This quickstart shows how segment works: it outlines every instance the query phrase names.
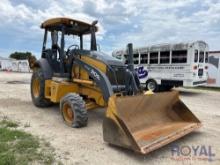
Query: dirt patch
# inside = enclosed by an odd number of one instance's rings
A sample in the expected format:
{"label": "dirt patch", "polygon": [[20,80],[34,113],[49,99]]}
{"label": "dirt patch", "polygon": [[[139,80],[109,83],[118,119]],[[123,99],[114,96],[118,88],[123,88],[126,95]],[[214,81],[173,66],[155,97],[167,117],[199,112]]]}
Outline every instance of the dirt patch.
{"label": "dirt patch", "polygon": [[30,81],[8,81],[5,83],[10,84],[30,84]]}
{"label": "dirt patch", "polygon": [[30,104],[30,102],[21,100],[22,99],[14,98],[2,98],[4,99],[0,99],[0,103],[1,107],[8,107],[17,106],[19,104],[24,106],[25,105]]}
{"label": "dirt patch", "polygon": [[[65,125],[61,116],[58,104],[49,108],[37,108],[32,104],[29,84],[1,84],[0,89],[0,116],[7,116],[16,121],[24,125],[23,129],[28,132],[48,140],[55,149],[59,159],[65,164],[140,164],[165,165],[169,164],[173,165],[184,164],[199,164],[216,165],[220,164],[220,143],[219,139],[220,135],[220,118],[219,120],[220,112],[220,92],[188,89],[182,89],[181,98],[193,113],[202,121],[203,127],[197,131],[151,153],[147,155],[141,155],[128,150],[109,145],[103,141],[102,132],[102,121],[105,114],[105,109],[96,109],[89,112],[89,122],[87,127],[80,129],[74,129]],[[213,152],[216,156],[214,157],[213,161],[192,159],[188,160],[173,160],[171,151],[172,145],[183,146],[211,146]],[[0,72],[0,81],[30,81],[31,74],[7,74]]]}

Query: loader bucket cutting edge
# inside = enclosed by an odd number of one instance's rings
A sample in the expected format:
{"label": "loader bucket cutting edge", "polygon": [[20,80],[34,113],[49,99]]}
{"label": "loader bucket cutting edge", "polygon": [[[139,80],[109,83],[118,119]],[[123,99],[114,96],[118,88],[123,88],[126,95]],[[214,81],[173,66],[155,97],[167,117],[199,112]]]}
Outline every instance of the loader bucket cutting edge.
{"label": "loader bucket cutting edge", "polygon": [[201,122],[197,118],[187,107],[179,98],[179,95],[177,91],[173,91],[171,92],[167,92],[150,95],[141,95],[120,97],[112,96],[109,100],[105,118],[103,122],[103,137],[105,141],[111,144],[131,149],[140,153],[145,154],[150,152],[180,138],[189,133],[193,131],[201,126]]}

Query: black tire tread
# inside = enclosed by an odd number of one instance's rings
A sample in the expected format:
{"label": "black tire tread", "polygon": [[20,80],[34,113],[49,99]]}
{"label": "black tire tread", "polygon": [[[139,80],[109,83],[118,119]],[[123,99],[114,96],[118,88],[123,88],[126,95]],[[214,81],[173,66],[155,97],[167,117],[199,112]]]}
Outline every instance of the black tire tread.
{"label": "black tire tread", "polygon": [[149,82],[154,82],[156,86],[155,90],[152,92],[159,92],[160,90],[158,85],[155,80],[151,79],[150,79],[148,80],[147,80],[146,84],[146,88],[148,91],[148,87],[147,87]]}
{"label": "black tire tread", "polygon": [[[50,100],[45,98],[44,92],[45,86],[45,79],[43,73],[43,71],[39,68],[40,69],[36,69],[33,73],[31,79],[31,92],[32,102],[33,102],[35,106],[43,108],[44,107],[48,107],[52,105],[53,104]],[[38,98],[35,98],[33,94],[32,87],[33,81],[35,77],[38,77],[40,80],[40,94]]]}
{"label": "black tire tread", "polygon": [[[62,111],[62,107],[65,102],[67,102],[71,104],[72,109],[74,112],[74,120],[72,124],[72,127],[77,128],[83,127],[87,125],[88,121],[88,116],[87,111],[85,107],[85,103],[83,99],[79,94],[74,93],[70,93],[66,95],[61,99],[60,104],[60,108]],[[62,115],[63,117],[63,114],[61,111]]]}

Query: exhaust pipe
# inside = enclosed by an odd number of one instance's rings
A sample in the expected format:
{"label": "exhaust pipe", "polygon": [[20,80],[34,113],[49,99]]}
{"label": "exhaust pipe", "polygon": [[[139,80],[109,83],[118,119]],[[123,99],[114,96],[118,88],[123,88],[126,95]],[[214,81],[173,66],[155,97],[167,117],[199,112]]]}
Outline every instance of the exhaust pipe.
{"label": "exhaust pipe", "polygon": [[131,43],[130,42],[127,46],[128,61],[128,68],[132,73],[134,71],[134,67],[133,52],[133,44]]}

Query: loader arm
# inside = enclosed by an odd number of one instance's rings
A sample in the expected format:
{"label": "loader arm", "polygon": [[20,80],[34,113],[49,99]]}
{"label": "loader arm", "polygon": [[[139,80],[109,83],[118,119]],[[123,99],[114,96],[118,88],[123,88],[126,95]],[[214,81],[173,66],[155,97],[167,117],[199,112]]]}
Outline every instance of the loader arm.
{"label": "loader arm", "polygon": [[[94,80],[97,85],[101,90],[103,94],[103,97],[106,103],[109,99],[114,93],[116,91],[120,93],[123,93],[123,95],[131,95],[136,94],[141,92],[139,81],[135,76],[136,76],[136,73],[131,71],[128,69],[125,70],[125,83],[122,88],[117,85],[112,85],[107,75],[100,70],[95,67],[94,67],[80,59],[81,58],[73,57],[72,67],[75,64],[79,65],[81,67],[86,70],[90,77]],[[106,64],[109,69],[115,74],[115,71],[107,64]],[[115,79],[117,79],[116,76]]]}
{"label": "loader arm", "polygon": [[104,99],[107,103],[108,101],[108,100],[113,94],[113,90],[108,78],[107,77],[105,74],[98,69],[84,62],[78,58],[74,58],[73,63],[73,65],[76,64],[78,65],[87,71],[90,77],[92,77],[92,78],[100,89],[101,89],[103,96]]}

